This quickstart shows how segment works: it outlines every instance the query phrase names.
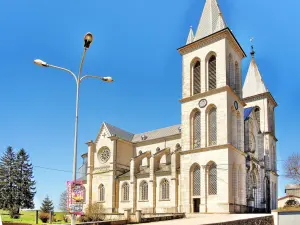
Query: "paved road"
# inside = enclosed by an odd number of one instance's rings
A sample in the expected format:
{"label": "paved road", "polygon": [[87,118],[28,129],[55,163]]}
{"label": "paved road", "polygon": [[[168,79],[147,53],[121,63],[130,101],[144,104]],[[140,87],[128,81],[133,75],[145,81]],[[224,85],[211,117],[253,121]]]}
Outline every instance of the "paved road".
{"label": "paved road", "polygon": [[147,223],[147,224],[154,225],[184,225],[203,225],[221,222],[232,221],[236,220],[252,218],[266,216],[270,216],[270,214],[190,214],[192,215],[187,215],[188,218],[176,220],[172,220],[166,221]]}

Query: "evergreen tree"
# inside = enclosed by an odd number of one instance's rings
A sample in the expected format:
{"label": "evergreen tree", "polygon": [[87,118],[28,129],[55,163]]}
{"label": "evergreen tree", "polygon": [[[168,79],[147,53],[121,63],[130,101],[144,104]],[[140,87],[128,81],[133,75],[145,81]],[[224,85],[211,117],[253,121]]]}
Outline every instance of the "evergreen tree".
{"label": "evergreen tree", "polygon": [[67,191],[65,191],[61,193],[60,198],[59,208],[62,212],[66,212],[68,211],[67,206]]}
{"label": "evergreen tree", "polygon": [[34,207],[34,197],[36,192],[35,191],[35,183],[33,175],[33,168],[31,163],[30,162],[29,155],[24,151],[26,150],[22,149],[17,153],[16,160],[16,164],[17,170],[16,175],[17,195],[16,204],[20,210],[20,208],[33,209]]}
{"label": "evergreen tree", "polygon": [[40,209],[42,212],[47,213],[51,213],[49,212],[54,211],[54,208],[52,200],[50,200],[48,196],[43,200],[42,205]]}
{"label": "evergreen tree", "polygon": [[2,157],[0,159],[0,208],[9,211],[11,216],[18,212],[18,208],[16,204],[17,189],[16,184],[16,175],[17,171],[16,166],[16,157],[14,152],[13,151],[12,147],[8,147],[6,151]]}

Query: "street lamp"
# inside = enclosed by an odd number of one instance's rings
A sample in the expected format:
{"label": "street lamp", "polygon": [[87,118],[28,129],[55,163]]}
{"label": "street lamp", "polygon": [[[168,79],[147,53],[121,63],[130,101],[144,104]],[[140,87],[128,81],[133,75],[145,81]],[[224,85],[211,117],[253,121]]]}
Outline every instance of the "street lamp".
{"label": "street lamp", "polygon": [[[49,67],[65,71],[71,74],[75,80],[77,89],[76,94],[76,108],[75,125],[74,140],[73,171],[73,181],[76,181],[76,178],[77,154],[78,130],[78,117],[79,99],[79,95],[80,85],[83,80],[87,78],[92,78],[100,80],[106,82],[113,82],[113,81],[112,77],[103,77],[90,75],[86,75],[81,77],[82,73],[82,69],[87,49],[88,49],[93,41],[93,36],[91,33],[87,33],[84,37],[84,50],[81,61],[78,76],[75,75],[71,70],[53,65],[47,63],[39,59],[34,60],[34,63],[39,66],[45,67]],[[72,217],[71,224],[74,225],[76,221],[76,218],[74,214]]]}

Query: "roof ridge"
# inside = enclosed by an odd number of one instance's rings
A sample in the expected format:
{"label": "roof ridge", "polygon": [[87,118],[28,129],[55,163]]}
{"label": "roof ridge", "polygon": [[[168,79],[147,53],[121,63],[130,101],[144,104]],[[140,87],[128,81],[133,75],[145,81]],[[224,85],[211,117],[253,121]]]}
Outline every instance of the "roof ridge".
{"label": "roof ridge", "polygon": [[160,128],[153,130],[139,133],[135,134],[136,135],[140,135],[146,133],[148,133],[156,131],[163,129],[165,129],[177,126],[181,126],[181,124],[176,124],[178,125],[174,125],[166,127]]}

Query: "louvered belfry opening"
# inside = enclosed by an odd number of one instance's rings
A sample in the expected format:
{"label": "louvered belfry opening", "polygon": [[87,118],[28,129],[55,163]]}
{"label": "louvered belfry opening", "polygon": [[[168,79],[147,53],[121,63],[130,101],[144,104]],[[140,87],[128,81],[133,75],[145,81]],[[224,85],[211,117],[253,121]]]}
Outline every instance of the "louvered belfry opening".
{"label": "louvered belfry opening", "polygon": [[193,119],[193,145],[194,149],[200,148],[201,146],[201,115],[200,111],[196,111],[198,112],[195,112]]}
{"label": "louvered belfry opening", "polygon": [[208,178],[209,182],[209,191],[208,189],[209,195],[217,195],[217,165],[214,163],[209,166]]}
{"label": "louvered belfry opening", "polygon": [[257,108],[255,110],[255,116],[259,126],[259,130],[260,128],[260,110],[261,109]]}
{"label": "louvered belfry opening", "polygon": [[209,60],[208,67],[209,83],[209,90],[215,89],[216,87],[216,58],[213,54],[213,56],[211,56]]}
{"label": "louvered belfry opening", "polygon": [[216,115],[217,111],[216,108],[212,108],[209,112],[208,118],[209,120],[209,146],[216,145],[217,145],[217,126]]}
{"label": "louvered belfry opening", "polygon": [[197,94],[201,93],[201,68],[200,63],[201,62],[197,61],[194,66],[193,69],[193,93],[194,95]]}
{"label": "louvered belfry opening", "polygon": [[195,166],[193,173],[193,196],[200,196],[201,194],[201,173],[200,166],[196,165],[198,166]]}
{"label": "louvered belfry opening", "polygon": [[235,65],[235,91],[238,96],[240,96],[240,91],[241,93],[240,86],[240,82],[241,84],[240,79],[240,70],[238,62],[236,62]]}
{"label": "louvered belfry opening", "polygon": [[231,54],[229,55],[228,64],[229,80],[229,84],[232,89],[235,90],[235,84],[234,71],[234,67],[232,55]]}

